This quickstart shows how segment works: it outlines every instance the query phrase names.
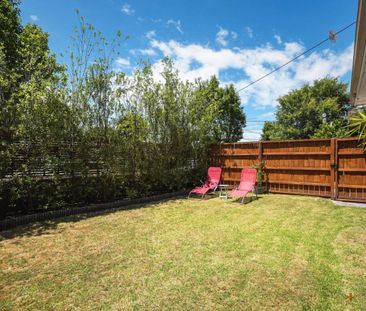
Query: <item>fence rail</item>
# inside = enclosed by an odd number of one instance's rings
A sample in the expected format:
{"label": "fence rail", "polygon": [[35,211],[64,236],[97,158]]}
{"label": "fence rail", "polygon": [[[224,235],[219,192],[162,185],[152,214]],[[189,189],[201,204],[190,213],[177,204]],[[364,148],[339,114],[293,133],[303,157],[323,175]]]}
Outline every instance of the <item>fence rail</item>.
{"label": "fence rail", "polygon": [[241,169],[254,166],[265,160],[265,184],[267,192],[309,195],[328,197],[333,199],[362,202],[366,202],[366,154],[359,146],[358,138],[333,138],[331,139],[291,140],[227,143],[213,146],[211,156],[212,165],[221,166],[223,170],[223,182],[232,185],[239,183]]}

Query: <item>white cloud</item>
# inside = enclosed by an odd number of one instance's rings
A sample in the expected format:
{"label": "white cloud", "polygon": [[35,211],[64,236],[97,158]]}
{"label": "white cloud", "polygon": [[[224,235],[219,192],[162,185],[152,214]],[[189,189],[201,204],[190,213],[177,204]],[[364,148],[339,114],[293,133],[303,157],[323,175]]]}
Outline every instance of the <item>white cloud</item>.
{"label": "white cloud", "polygon": [[116,63],[118,67],[123,68],[130,67],[130,60],[125,58],[119,57],[116,59]]}
{"label": "white cloud", "polygon": [[167,25],[169,26],[173,26],[179,33],[183,34],[183,32],[181,22],[180,20],[176,20],[170,19],[167,21]]}
{"label": "white cloud", "polygon": [[258,123],[247,123],[247,125],[244,129],[243,131],[244,133],[243,138],[240,140],[245,141],[251,141],[255,140],[256,141],[260,139],[262,132],[262,124]]}
{"label": "white cloud", "polygon": [[252,130],[244,129],[243,139],[242,137],[241,141],[256,141],[260,140],[262,132],[262,129]]}
{"label": "white cloud", "polygon": [[130,16],[134,15],[135,11],[132,7],[132,6],[126,3],[127,4],[125,4],[121,7],[121,11],[125,14]]}
{"label": "white cloud", "polygon": [[246,25],[245,30],[249,38],[253,38],[253,29],[251,27],[247,26]]}
{"label": "white cloud", "polygon": [[275,41],[276,39],[277,44],[282,44],[282,40],[281,36],[276,34],[275,36],[274,34]]}
{"label": "white cloud", "polygon": [[350,45],[345,51],[340,54],[335,53],[335,52],[328,49],[322,51],[317,53],[314,53],[309,56],[305,58],[300,62],[295,65],[296,69],[294,77],[297,80],[301,79],[307,81],[320,78],[326,73],[333,76],[342,76],[351,69],[350,64],[352,63],[353,55],[353,45]]}
{"label": "white cloud", "polygon": [[216,35],[216,41],[219,45],[224,46],[224,47],[228,45],[228,41],[227,38],[230,33],[228,30],[221,27],[219,27],[219,30]]}
{"label": "white cloud", "polygon": [[230,37],[234,40],[237,39],[238,35],[235,31],[230,31],[227,29],[225,29],[220,26],[219,25],[219,30],[216,34],[216,40],[217,44],[221,45],[221,46],[225,47],[228,45],[229,41],[229,37]]}
{"label": "white cloud", "polygon": [[149,49],[141,49],[137,50],[140,54],[150,56],[155,56],[157,54],[155,50],[151,48],[147,48]]}
{"label": "white cloud", "polygon": [[162,22],[162,19],[160,18],[154,19],[156,18],[151,18],[151,21],[154,23],[158,23]]}
{"label": "white cloud", "polygon": [[[214,75],[220,77],[227,70],[235,70],[238,76],[243,78],[221,81],[226,84],[232,82],[238,90],[279,66],[287,62],[297,55],[305,50],[305,46],[297,42],[286,42],[278,49],[269,44],[254,48],[223,48],[219,50],[197,44],[183,44],[174,40],[162,41],[152,39],[149,46],[165,55],[173,58],[182,78],[192,81],[199,77],[207,79]],[[322,50],[301,58],[241,92],[242,105],[249,105],[257,109],[262,109],[266,107],[273,107],[277,105],[276,99],[293,89],[300,87],[306,83],[310,83],[315,79],[331,76],[342,76],[351,70],[352,62],[353,44],[344,50],[337,53],[328,49]],[[153,65],[154,77],[160,80],[161,64],[158,62]]]}
{"label": "white cloud", "polygon": [[155,30],[151,30],[147,32],[146,31],[145,35],[147,39],[151,40],[156,36],[156,32]]}
{"label": "white cloud", "polygon": [[38,21],[39,19],[37,15],[30,15],[30,19],[33,21]]}

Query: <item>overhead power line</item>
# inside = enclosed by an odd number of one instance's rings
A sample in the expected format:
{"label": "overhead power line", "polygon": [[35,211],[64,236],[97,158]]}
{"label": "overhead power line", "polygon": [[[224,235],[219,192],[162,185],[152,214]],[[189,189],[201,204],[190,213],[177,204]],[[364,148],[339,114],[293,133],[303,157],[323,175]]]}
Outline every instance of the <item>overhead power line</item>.
{"label": "overhead power line", "polygon": [[339,34],[346,30],[352,26],[357,22],[355,21],[350,24],[336,32],[330,32],[328,37],[325,39],[316,44],[302,53],[298,55],[289,61],[278,67],[277,67],[268,73],[253,81],[238,90],[237,92],[240,92],[245,89],[260,81],[270,75],[284,67],[296,60],[302,56],[317,48],[318,47],[328,41],[334,41],[338,34]]}

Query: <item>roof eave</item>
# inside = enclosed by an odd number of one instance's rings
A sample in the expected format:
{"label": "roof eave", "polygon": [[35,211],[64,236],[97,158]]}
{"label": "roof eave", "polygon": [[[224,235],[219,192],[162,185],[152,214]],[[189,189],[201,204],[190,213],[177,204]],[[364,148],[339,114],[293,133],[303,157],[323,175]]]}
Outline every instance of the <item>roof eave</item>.
{"label": "roof eave", "polygon": [[366,48],[365,50],[366,42],[366,0],[359,0],[358,7],[358,11],[356,25],[355,38],[353,60],[352,75],[350,93],[350,101],[353,105],[357,105],[362,104],[357,102],[357,94],[360,88],[362,77],[362,69],[366,67]]}

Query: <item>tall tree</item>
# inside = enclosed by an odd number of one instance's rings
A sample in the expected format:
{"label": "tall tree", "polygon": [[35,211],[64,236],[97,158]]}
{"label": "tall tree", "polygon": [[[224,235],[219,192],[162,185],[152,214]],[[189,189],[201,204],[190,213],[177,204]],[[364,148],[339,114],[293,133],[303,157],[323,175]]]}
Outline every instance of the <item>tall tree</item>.
{"label": "tall tree", "polygon": [[209,140],[209,143],[230,142],[235,142],[241,139],[243,135],[243,129],[246,124],[246,118],[245,113],[240,104],[240,98],[232,85],[221,87],[217,78],[214,76],[208,81],[197,80],[196,84],[196,88],[193,94],[193,100],[191,104],[191,111],[192,113],[190,117],[200,133],[200,137],[204,141]]}
{"label": "tall tree", "polygon": [[219,103],[219,113],[216,119],[219,131],[218,132],[217,139],[222,142],[236,142],[240,140],[243,136],[243,129],[246,124],[246,116],[242,107],[240,97],[232,84],[221,89],[222,94]]}
{"label": "tall tree", "polygon": [[48,35],[38,26],[29,24],[24,27],[21,26],[20,21],[19,1],[11,0],[0,0],[0,91],[0,107],[1,125],[0,132],[2,136],[8,143],[14,139],[17,134],[17,130],[24,109],[31,119],[27,105],[27,101],[36,93],[32,92],[36,89],[37,93],[42,92],[41,89],[45,82],[56,84],[62,80],[63,67],[57,64],[55,55],[51,54],[48,44]]}
{"label": "tall tree", "polygon": [[336,78],[325,78],[323,79],[314,81],[313,85],[306,85],[299,89],[292,91],[288,94],[283,96],[278,99],[279,105],[276,114],[276,121],[272,122],[266,122],[263,129],[262,140],[285,139],[298,139],[319,138],[342,137],[347,135],[345,128],[347,121],[347,113],[350,108],[347,89],[347,84],[340,81]]}
{"label": "tall tree", "polygon": [[15,119],[15,109],[14,104],[9,101],[12,95],[17,89],[19,76],[18,72],[19,66],[19,56],[18,49],[22,27],[20,21],[19,1],[13,0],[0,0],[0,138],[6,141],[10,141],[11,132]]}
{"label": "tall tree", "polygon": [[[12,94],[10,101],[16,106],[17,120],[16,132],[18,140],[28,140],[28,144],[37,141],[48,140],[52,137],[47,136],[55,130],[55,125],[51,121],[65,123],[63,113],[66,108],[66,102],[62,102],[64,95],[62,95],[66,80],[64,73],[64,66],[57,64],[55,55],[51,53],[48,44],[48,34],[44,32],[41,28],[35,25],[28,24],[21,31],[18,49],[19,61],[18,59],[19,66],[18,70],[19,76],[18,87],[17,91]],[[54,133],[53,139],[62,133]],[[44,138],[41,134],[49,132]]]}

